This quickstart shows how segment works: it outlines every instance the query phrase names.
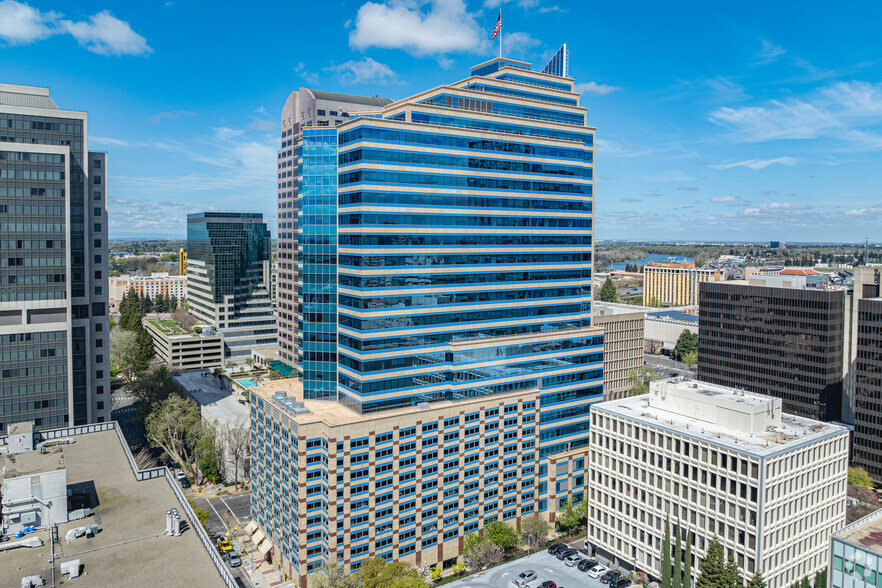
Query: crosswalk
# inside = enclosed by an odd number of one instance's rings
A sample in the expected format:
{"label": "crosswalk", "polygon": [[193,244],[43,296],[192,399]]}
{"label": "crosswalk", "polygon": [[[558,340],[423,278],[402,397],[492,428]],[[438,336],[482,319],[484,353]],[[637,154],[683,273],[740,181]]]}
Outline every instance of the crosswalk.
{"label": "crosswalk", "polygon": [[129,406],[122,408],[116,409],[111,412],[114,414],[124,414],[133,413],[137,411],[137,407],[133,406]]}

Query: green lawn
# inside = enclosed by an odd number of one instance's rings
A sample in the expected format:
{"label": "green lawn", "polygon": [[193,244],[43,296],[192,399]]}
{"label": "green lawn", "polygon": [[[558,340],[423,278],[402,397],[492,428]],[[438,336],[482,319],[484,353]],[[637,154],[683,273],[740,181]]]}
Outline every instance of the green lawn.
{"label": "green lawn", "polygon": [[178,325],[171,319],[148,319],[149,322],[166,335],[177,335],[190,334],[190,333]]}

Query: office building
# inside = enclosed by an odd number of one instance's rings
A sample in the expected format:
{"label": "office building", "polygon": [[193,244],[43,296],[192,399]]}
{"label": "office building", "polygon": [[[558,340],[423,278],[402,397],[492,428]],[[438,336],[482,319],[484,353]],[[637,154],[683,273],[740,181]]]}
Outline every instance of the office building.
{"label": "office building", "polygon": [[661,306],[686,306],[698,304],[699,283],[713,281],[718,282],[724,279],[719,269],[708,269],[696,268],[694,263],[660,262],[649,262],[643,267],[644,277],[644,301],[648,303],[656,299]]}
{"label": "office building", "polygon": [[87,112],[61,110],[50,97],[48,88],[0,84],[0,435],[10,423],[31,422],[39,429],[106,421],[110,414],[110,374],[107,261],[107,216],[108,154],[88,151]]}
{"label": "office building", "polygon": [[857,351],[854,367],[855,386],[853,452],[854,465],[865,468],[876,483],[882,483],[882,297],[860,299],[856,329]]}
{"label": "office building", "polygon": [[[298,271],[298,249],[303,248],[314,260],[315,251],[336,257],[336,242],[332,240],[333,234],[319,227],[319,222],[312,222],[302,235],[298,233],[298,167],[301,131],[305,127],[335,127],[349,120],[350,114],[372,110],[389,104],[391,100],[385,98],[357,96],[303,88],[288,95],[281,113],[281,147],[277,154],[277,187],[278,221],[277,250],[278,270],[276,303],[279,332],[279,358],[291,366],[300,362],[297,353],[298,342],[305,344],[311,353],[323,353],[325,358],[322,374],[334,372],[336,359],[335,340],[328,330],[324,335],[311,330],[306,334],[304,343],[298,329],[298,317],[303,300]],[[307,286],[307,298],[320,298],[329,302],[310,301],[313,312],[324,312],[329,316],[333,315],[332,307],[336,304],[335,283],[316,284],[314,279]],[[320,202],[328,196],[311,187],[303,202],[303,214],[313,215],[328,227],[336,224],[335,213]],[[323,190],[336,191],[336,176],[330,168],[326,174],[316,176],[313,170],[308,170],[307,178],[333,178],[333,182]],[[306,269],[311,271],[317,267],[311,262]],[[335,277],[327,273],[327,281]],[[316,326],[314,320],[309,328]]]}
{"label": "office building", "polygon": [[717,538],[747,579],[760,572],[769,588],[786,588],[827,566],[830,535],[845,524],[848,453],[847,428],[782,413],[781,400],[702,382],[669,380],[651,383],[649,394],[593,405],[591,426],[588,543],[626,569],[648,572],[654,579],[660,579],[665,521],[670,520],[673,536],[678,532],[692,543],[694,580],[712,539]]}
{"label": "office building", "polygon": [[[603,333],[591,324],[594,135],[570,78],[531,70],[529,64],[497,58],[475,67],[467,78],[353,115],[337,126],[293,120],[281,139],[296,157],[292,196],[280,196],[280,216],[291,197],[299,225],[289,224],[300,254],[280,261],[279,306],[287,302],[283,260],[298,262],[299,328],[288,333],[304,378],[286,389],[260,393],[252,417],[254,531],[265,535],[283,572],[305,587],[308,572],[332,559],[353,570],[367,557],[380,556],[428,565],[456,561],[465,535],[496,519],[512,522],[535,511],[552,521],[563,499],[583,496],[590,404],[602,399]],[[307,455],[294,474],[293,447]],[[291,516],[294,500],[305,516]]]}
{"label": "office building", "polygon": [[646,351],[658,355],[675,355],[674,349],[680,336],[686,331],[695,334],[699,334],[699,315],[677,310],[660,310],[654,309],[647,312],[644,323]]}
{"label": "office building", "polygon": [[830,556],[828,571],[828,588],[877,588],[882,577],[882,543],[879,539],[882,535],[882,510],[878,510],[833,533],[831,537]]}
{"label": "office building", "polygon": [[249,359],[253,347],[275,345],[277,341],[276,325],[270,298],[270,278],[271,246],[270,235],[261,213],[203,212],[188,215],[187,222],[187,289],[190,312],[203,324],[213,327],[224,336],[225,358],[232,361]]}
{"label": "office building", "polygon": [[165,363],[170,370],[212,369],[223,366],[225,361],[224,339],[214,328],[200,327],[196,329],[187,329],[176,323],[168,314],[146,316],[143,320],[143,326],[152,337],[155,357]]}
{"label": "office building", "polygon": [[632,385],[628,377],[632,370],[638,370],[644,366],[645,333],[644,328],[646,313],[629,306],[595,302],[592,309],[592,325],[603,329],[604,337],[604,350],[603,397],[604,401],[627,397]]}
{"label": "office building", "polygon": [[[812,289],[800,287],[771,287],[751,285],[766,277],[756,277],[748,285],[725,283],[702,283],[700,289],[699,317],[698,378],[703,381],[724,386],[736,387],[782,399],[785,412],[821,420],[839,420],[841,412],[843,377],[845,291]],[[799,280],[799,275],[788,279]]]}
{"label": "office building", "polygon": [[171,275],[167,272],[155,272],[150,275],[141,276],[135,275],[110,276],[109,281],[109,295],[112,307],[117,307],[124,295],[131,291],[137,292],[140,297],[147,297],[154,299],[159,295],[166,297],[174,296],[180,303],[186,298],[186,291],[187,279],[186,275]]}
{"label": "office building", "polygon": [[[869,298],[876,298],[882,295],[880,284],[882,280],[882,269],[864,266],[853,268],[852,293],[845,300],[845,335],[844,340],[845,348],[843,368],[844,375],[842,409],[841,420],[846,423],[856,425],[856,381],[858,349],[858,339],[861,334],[857,328],[859,321],[859,314],[862,308],[862,301]],[[864,321],[865,327],[871,334],[873,327],[868,321]],[[870,345],[870,351],[872,347],[872,337],[864,339],[864,345]]]}

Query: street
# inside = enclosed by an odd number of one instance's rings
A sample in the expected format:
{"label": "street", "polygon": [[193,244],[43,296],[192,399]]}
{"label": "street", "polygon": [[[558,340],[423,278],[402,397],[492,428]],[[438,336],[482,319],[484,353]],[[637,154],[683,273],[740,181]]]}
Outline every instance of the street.
{"label": "street", "polygon": [[[194,492],[188,492],[188,497],[195,503],[198,508],[206,510],[209,514],[209,519],[206,525],[206,529],[213,540],[224,535],[229,529],[226,522],[231,512],[237,526],[241,529],[251,520],[251,496],[250,491],[243,491],[228,495],[210,495],[206,493],[199,495]],[[231,570],[239,585],[247,588],[253,584],[240,566]],[[248,554],[242,552],[241,542],[238,546],[243,560]]]}
{"label": "street", "polygon": [[645,366],[653,369],[666,377],[673,373],[692,378],[696,377],[695,372],[685,363],[673,360],[672,358],[662,355],[657,355],[646,353],[644,357]]}

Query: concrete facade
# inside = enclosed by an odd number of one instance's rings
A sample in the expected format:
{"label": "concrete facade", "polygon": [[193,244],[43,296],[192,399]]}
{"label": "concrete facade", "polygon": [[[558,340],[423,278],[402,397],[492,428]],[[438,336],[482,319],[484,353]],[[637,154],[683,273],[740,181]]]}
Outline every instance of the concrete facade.
{"label": "concrete facade", "polygon": [[644,267],[644,302],[649,303],[654,297],[662,306],[682,306],[698,304],[699,283],[714,281],[720,282],[723,278],[720,269],[706,269],[696,268],[694,264],[671,263],[661,262],[649,262]]}
{"label": "concrete facade", "polygon": [[603,397],[604,401],[621,398],[627,395],[631,387],[628,377],[630,372],[644,366],[645,328],[645,313],[641,311],[636,312],[595,302],[592,309],[592,326],[604,328],[604,382]]}
{"label": "concrete facade", "polygon": [[110,299],[119,302],[128,291],[134,289],[141,297],[148,296],[153,299],[160,294],[167,296],[175,296],[180,302],[186,298],[186,291],[187,279],[186,275],[171,275],[167,272],[157,272],[147,276],[140,276],[124,275],[110,277]]}
{"label": "concrete facade", "polygon": [[183,330],[171,332],[161,327],[156,318],[145,317],[142,323],[153,339],[153,344],[156,357],[165,363],[170,370],[211,369],[224,366],[224,341],[223,336],[212,329],[207,329],[210,333],[183,332]]}
{"label": "concrete facade", "polygon": [[640,569],[660,579],[665,520],[670,517],[672,532],[693,543],[693,574],[699,569],[711,540],[716,537],[736,561],[746,578],[760,571],[768,588],[785,588],[827,565],[829,536],[844,524],[848,459],[848,434],[846,428],[781,413],[781,400],[699,382],[653,381],[650,394],[596,405],[592,409],[592,437],[590,447],[589,521],[588,540],[600,551],[628,569]]}

